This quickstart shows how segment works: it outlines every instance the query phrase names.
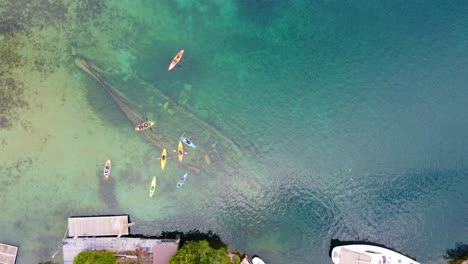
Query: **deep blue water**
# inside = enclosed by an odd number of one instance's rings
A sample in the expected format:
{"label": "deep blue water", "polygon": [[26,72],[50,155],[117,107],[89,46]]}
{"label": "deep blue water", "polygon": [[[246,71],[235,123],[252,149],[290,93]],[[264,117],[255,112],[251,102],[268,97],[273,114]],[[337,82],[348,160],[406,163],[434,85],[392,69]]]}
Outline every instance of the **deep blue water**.
{"label": "deep blue water", "polygon": [[[445,249],[468,237],[468,200],[463,193],[468,185],[467,146],[468,140],[467,85],[468,4],[463,1],[376,1],[367,3],[355,1],[237,1],[228,16],[222,13],[223,4],[203,4],[202,12],[194,2],[186,6],[174,5],[180,16],[176,23],[184,32],[183,45],[193,57],[175,76],[193,85],[195,91],[189,106],[246,148],[254,146],[257,151],[254,160],[268,172],[263,177],[270,187],[262,201],[245,201],[232,195],[224,200],[232,205],[216,209],[224,231],[218,231],[235,245],[251,254],[259,254],[274,263],[329,263],[327,255],[330,239],[363,240],[384,244],[425,262],[440,259]],[[166,80],[152,70],[144,77],[159,83],[167,93],[174,93],[173,79]]]}

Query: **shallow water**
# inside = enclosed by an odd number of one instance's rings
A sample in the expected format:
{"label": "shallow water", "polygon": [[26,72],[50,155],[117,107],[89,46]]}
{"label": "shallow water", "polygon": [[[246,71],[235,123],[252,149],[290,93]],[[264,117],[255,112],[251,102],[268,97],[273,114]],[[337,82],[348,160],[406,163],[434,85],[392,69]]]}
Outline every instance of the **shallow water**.
{"label": "shallow water", "polygon": [[[33,263],[45,260],[52,255],[66,228],[66,218],[71,215],[110,214],[127,213],[136,224],[131,233],[154,235],[170,230],[211,229],[230,245],[250,255],[258,254],[270,263],[331,263],[327,253],[331,239],[366,240],[386,245],[414,257],[422,263],[440,263],[445,250],[468,238],[468,200],[464,194],[468,181],[467,147],[468,123],[466,100],[468,96],[466,67],[468,6],[464,1],[411,3],[404,1],[361,3],[326,1],[205,1],[96,1],[79,4],[65,1],[49,2],[29,1],[22,14],[10,17],[2,32],[0,52],[6,62],[0,67],[1,89],[2,114],[0,136],[0,197],[3,201],[0,216],[0,241],[21,246],[18,263]],[[180,190],[174,187],[183,172],[169,160],[163,173],[159,169],[159,150],[133,131],[133,126],[97,82],[72,62],[76,55],[84,56],[100,67],[102,72],[141,115],[155,119],[161,132],[175,140],[186,131],[207,150],[215,137],[200,131],[199,123],[178,115],[178,108],[160,102],[156,88],[237,145],[244,159],[234,160],[237,154],[226,150],[222,154],[229,158],[209,166],[199,175],[191,175]],[[186,52],[179,68],[167,73],[168,60],[182,48]],[[102,181],[101,168],[107,158],[114,162],[110,181]],[[2,14],[10,14],[22,1],[3,1]],[[153,175],[157,175],[159,188],[152,200],[147,193]],[[15,80],[15,90],[2,81],[10,77]],[[189,157],[198,153],[189,149]]]}

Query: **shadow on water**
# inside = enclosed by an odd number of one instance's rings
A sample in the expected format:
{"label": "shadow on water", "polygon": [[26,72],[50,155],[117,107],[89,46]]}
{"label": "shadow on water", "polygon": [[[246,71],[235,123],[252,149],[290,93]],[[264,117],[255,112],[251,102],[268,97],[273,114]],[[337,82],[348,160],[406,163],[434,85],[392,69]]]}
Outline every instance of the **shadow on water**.
{"label": "shadow on water", "polygon": [[444,254],[444,259],[446,259],[452,261],[458,260],[463,258],[468,259],[468,244],[462,243],[460,242],[455,244],[455,248],[451,249],[447,249],[445,255]]}
{"label": "shadow on water", "polygon": [[331,239],[330,244],[329,253],[329,257],[331,257],[332,249],[338,246],[351,245],[367,245],[376,246],[388,249],[410,258],[414,260],[418,260],[417,259],[413,257],[398,251],[392,248],[386,246],[382,244],[375,243],[367,240],[362,240],[346,241],[342,241],[338,239]]}
{"label": "shadow on water", "polygon": [[215,249],[223,248],[227,248],[227,245],[221,239],[217,234],[210,230],[205,233],[195,229],[193,229],[185,233],[177,230],[173,231],[165,231],[161,232],[161,235],[157,236],[150,236],[138,234],[131,234],[124,237],[139,237],[155,239],[180,239],[179,248],[189,241],[200,241],[204,240],[208,241],[211,247]]}
{"label": "shadow on water", "polygon": [[103,179],[101,171],[97,171],[96,176],[100,178],[99,185],[99,197],[104,203],[109,211],[114,212],[122,211],[119,207],[115,192],[115,183],[114,178],[110,177],[106,180]]}

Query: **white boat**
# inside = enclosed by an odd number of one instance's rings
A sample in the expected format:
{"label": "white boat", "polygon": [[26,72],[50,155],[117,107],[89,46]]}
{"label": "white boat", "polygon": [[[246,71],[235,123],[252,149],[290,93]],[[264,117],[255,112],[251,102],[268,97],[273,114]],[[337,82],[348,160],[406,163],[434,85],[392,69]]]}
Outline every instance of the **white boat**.
{"label": "white boat", "polygon": [[265,264],[265,262],[261,259],[258,257],[256,256],[252,258],[252,264]]}
{"label": "white boat", "polygon": [[420,263],[401,254],[391,250],[377,246],[358,244],[356,245],[350,245],[338,246],[332,249],[332,259],[333,263],[338,264],[420,264]]}

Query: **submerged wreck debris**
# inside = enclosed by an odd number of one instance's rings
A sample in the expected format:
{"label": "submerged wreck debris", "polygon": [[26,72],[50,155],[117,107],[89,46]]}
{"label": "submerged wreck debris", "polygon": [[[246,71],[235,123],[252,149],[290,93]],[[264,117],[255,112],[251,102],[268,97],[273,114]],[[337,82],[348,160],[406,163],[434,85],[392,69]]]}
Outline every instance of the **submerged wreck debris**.
{"label": "submerged wreck debris", "polygon": [[204,158],[207,165],[210,165],[211,163],[211,159],[208,154],[205,154]]}
{"label": "submerged wreck debris", "polygon": [[[233,152],[237,155],[243,156],[243,154],[238,145],[219,131],[211,126],[207,123],[199,118],[182,106],[177,103],[171,98],[164,94],[158,89],[144,80],[137,76],[135,76],[142,84],[150,88],[151,88],[154,97],[160,98],[164,103],[166,105],[170,105],[174,107],[172,108],[177,108],[177,112],[195,122],[197,126],[202,130],[214,136],[219,140]],[[107,90],[106,91],[110,90],[124,101],[128,101],[120,95],[119,96],[119,92],[113,88],[110,84],[108,84],[100,74],[103,71],[85,59],[81,57],[76,57],[75,62],[78,66],[94,77],[97,80],[101,83],[101,80],[107,84],[103,87]]]}
{"label": "submerged wreck debris", "polygon": [[182,105],[185,105],[189,99],[190,97],[192,85],[188,84],[184,84],[183,87],[183,88],[179,95],[178,99],[178,103]]}
{"label": "submerged wreck debris", "polygon": [[[171,164],[191,173],[199,174],[209,177],[219,177],[224,180],[218,182],[221,188],[228,188],[239,197],[260,197],[261,191],[265,189],[261,180],[262,174],[252,159],[237,146],[232,140],[178,103],[147,82],[141,81],[144,85],[151,89],[151,94],[153,107],[159,103],[163,105],[167,102],[178,118],[168,115],[164,115],[165,111],[160,107],[159,118],[156,120],[157,124],[153,130],[146,130],[139,132],[152,145],[160,149],[172,147],[176,149],[180,134],[174,133],[181,133],[190,138],[193,134],[197,149],[191,149],[189,155],[184,155],[184,162],[175,162]],[[142,115],[135,111],[132,104],[97,71],[95,66],[86,59],[77,56],[75,60],[76,65],[95,79],[111,97],[134,126],[140,123],[143,119]],[[177,151],[168,151],[168,157],[178,160]],[[231,199],[231,196],[223,196],[219,199]],[[143,107],[142,111],[146,113],[150,110]]]}
{"label": "submerged wreck debris", "polygon": [[[231,172],[246,166],[245,160],[245,156],[238,146],[231,140],[205,122],[164,94],[156,88],[152,87],[153,96],[161,101],[167,107],[169,104],[174,112],[178,114],[178,119],[182,118],[182,123],[190,123],[190,127],[195,131],[185,131],[191,135],[197,135],[197,153],[196,155],[188,155],[185,162],[179,165],[199,175],[202,171],[206,172],[211,169],[217,172],[226,171]],[[139,124],[144,120],[143,116],[134,110],[128,100],[123,96],[101,75],[103,71],[91,63],[87,59],[80,57],[76,57],[75,62],[77,66],[90,75],[101,84],[101,85],[126,116],[131,123],[135,126]],[[180,124],[166,120],[165,126],[150,130],[141,131],[147,141],[160,149],[173,145],[175,146],[179,136],[172,133]],[[178,159],[176,152],[170,152],[167,154],[175,159]],[[216,147],[216,151],[212,151],[213,143]],[[205,145],[208,149],[204,148]]]}
{"label": "submerged wreck debris", "polygon": [[[244,153],[238,145],[238,144],[225,135],[216,128],[206,122],[187,109],[185,106],[177,102],[163,93],[158,88],[154,86],[154,83],[149,83],[142,78],[135,74],[135,78],[143,85],[150,89],[154,97],[155,98],[159,98],[162,102],[170,104],[173,108],[169,111],[174,111],[185,117],[193,123],[200,133],[203,131],[206,138],[216,138],[218,142],[229,150],[229,152],[236,156],[237,158],[244,157]],[[207,142],[207,146],[213,144],[213,142]],[[190,132],[189,134],[195,134]]]}
{"label": "submerged wreck debris", "polygon": [[[141,115],[132,110],[125,98],[119,94],[113,87],[100,76],[94,65],[93,65],[82,58],[78,57],[75,60],[76,65],[96,79],[119,107],[131,122],[135,126],[139,124],[143,119]],[[146,140],[153,145],[161,149],[166,145],[170,144],[168,139],[164,138],[161,134],[156,133],[149,130],[145,130],[141,132],[145,137]],[[197,174],[201,173],[201,169],[196,166],[192,164],[187,164],[186,167]],[[170,154],[177,158],[176,154],[170,153]]]}

